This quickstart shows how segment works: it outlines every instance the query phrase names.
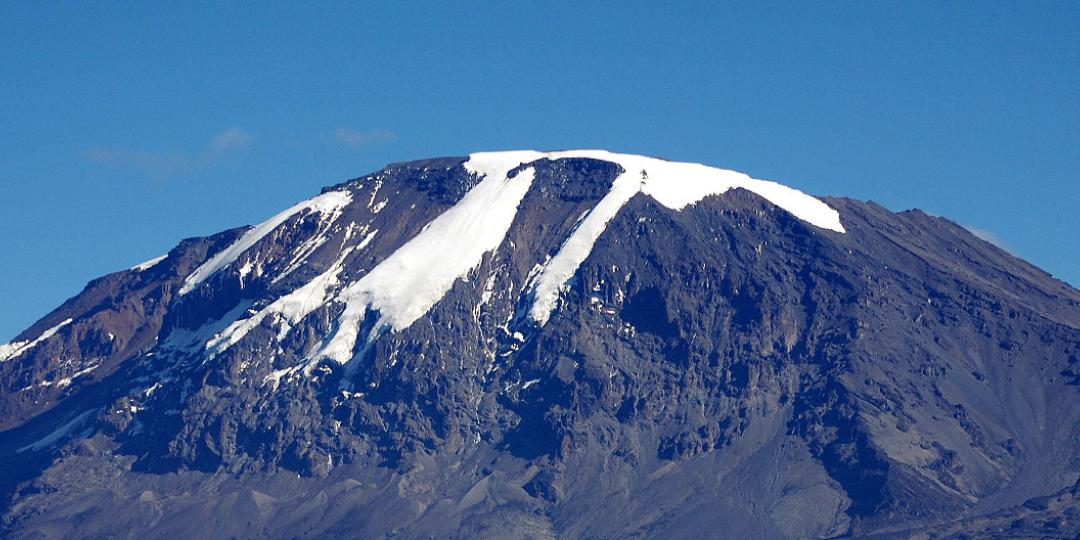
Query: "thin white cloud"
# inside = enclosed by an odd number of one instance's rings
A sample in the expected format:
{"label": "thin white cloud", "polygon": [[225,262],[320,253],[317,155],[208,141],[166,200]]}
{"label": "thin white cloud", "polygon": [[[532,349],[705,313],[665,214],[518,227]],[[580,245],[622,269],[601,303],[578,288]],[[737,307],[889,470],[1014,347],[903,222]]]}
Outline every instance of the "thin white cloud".
{"label": "thin white cloud", "polygon": [[194,167],[197,163],[190,155],[173,152],[153,152],[127,148],[96,146],[87,149],[85,153],[86,157],[93,161],[101,164],[131,169],[141,173],[156,177],[165,176]]}
{"label": "thin white cloud", "polygon": [[123,147],[95,146],[86,149],[85,156],[90,160],[100,164],[129,169],[153,177],[163,177],[210,165],[215,160],[227,153],[242,149],[248,145],[253,136],[246,130],[235,126],[213,136],[200,152],[167,151],[152,151]]}
{"label": "thin white cloud", "polygon": [[397,137],[393,131],[382,129],[376,129],[364,131],[360,131],[346,127],[340,127],[334,130],[333,135],[334,140],[351,148],[357,150],[370,145],[381,143],[394,141]]}
{"label": "thin white cloud", "polygon": [[973,226],[963,225],[963,227],[977,237],[1009,253],[1013,253],[1012,248],[999,236],[995,233],[991,231]]}
{"label": "thin white cloud", "polygon": [[211,143],[212,147],[217,150],[222,151],[242,148],[246,146],[251,139],[251,134],[247,131],[239,127],[232,127],[214,137]]}

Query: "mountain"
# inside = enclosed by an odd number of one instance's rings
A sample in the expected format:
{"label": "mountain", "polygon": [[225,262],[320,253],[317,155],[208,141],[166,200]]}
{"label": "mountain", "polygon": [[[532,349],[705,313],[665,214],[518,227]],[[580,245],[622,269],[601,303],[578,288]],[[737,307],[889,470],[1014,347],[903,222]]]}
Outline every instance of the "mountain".
{"label": "mountain", "polygon": [[182,241],[164,257],[98,279],[0,349],[0,487],[3,533],[11,538],[136,537],[592,538],[1075,537],[1080,524],[1080,292],[942,218],[841,198],[815,198],[782,185],[707,166],[596,151],[536,152],[523,150],[401,163],[329,188],[258,225]]}

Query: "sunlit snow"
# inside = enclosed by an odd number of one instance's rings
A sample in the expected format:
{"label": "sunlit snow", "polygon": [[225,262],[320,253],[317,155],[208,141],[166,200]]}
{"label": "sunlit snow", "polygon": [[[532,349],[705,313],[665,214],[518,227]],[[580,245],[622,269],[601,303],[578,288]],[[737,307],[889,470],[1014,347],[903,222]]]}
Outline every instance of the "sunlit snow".
{"label": "sunlit snow", "polygon": [[574,150],[558,152],[515,151],[472,154],[464,166],[483,179],[460,202],[426,225],[424,229],[367,274],[344,289],[336,299],[346,304],[333,334],[314,355],[344,363],[354,356],[361,324],[368,309],[378,312],[380,319],[372,328],[373,334],[387,328],[400,332],[426,313],[449,291],[455,281],[479,265],[484,254],[499,247],[535,174],[531,168],[520,169],[517,175],[508,179],[509,172],[540,159],[589,158],[618,163],[624,170],[604,197],[586,213],[555,256],[538,267],[532,290],[534,301],[529,314],[534,321],[545,324],[567,282],[588,255],[607,224],[634,195],[642,192],[668,208],[680,210],[710,195],[721,194],[732,188],[743,188],[756,193],[800,219],[817,227],[843,233],[844,229],[836,211],[818,199],[778,183],[754,179],[742,173],[691,163],[668,162],[660,159],[595,150]]}
{"label": "sunlit snow", "polygon": [[139,264],[130,268],[131,271],[141,272],[149,269],[155,266],[166,259],[169,256],[166,254],[149,260]]}
{"label": "sunlit snow", "polygon": [[484,254],[495,249],[500,245],[516,215],[519,204],[531,185],[534,175],[533,169],[524,169],[510,179],[506,176],[523,162],[513,156],[509,158],[471,161],[464,166],[483,179],[463,196],[458,203],[434,219],[418,235],[407,242],[360,279],[345,288],[337,298],[347,305],[339,318],[336,331],[316,356],[330,358],[342,363],[351,359],[358,337],[360,324],[368,308],[378,311],[380,318],[378,326],[399,330],[406,328],[433,307],[451,288],[455,280],[479,265]]}
{"label": "sunlit snow", "polygon": [[13,342],[6,344],[0,344],[0,363],[17,357],[36,346],[41,342],[53,336],[63,327],[73,321],[69,318],[49,329],[33,340],[29,341]]}
{"label": "sunlit snow", "polygon": [[347,191],[331,191],[297,204],[249,230],[230,246],[217,254],[194,271],[185,281],[178,294],[183,295],[189,292],[220,270],[233,262],[242,254],[285,221],[294,215],[304,210],[326,214],[336,215],[352,201],[352,195]]}
{"label": "sunlit snow", "polygon": [[617,163],[625,170],[614,182],[609,192],[586,216],[552,259],[547,262],[535,282],[534,294],[535,301],[529,313],[530,317],[541,325],[546,323],[557,301],[561,291],[580,265],[588,256],[596,240],[606,228],[607,224],[632,197],[640,192],[648,195],[664,206],[677,210],[699,201],[708,195],[721,194],[732,188],[744,188],[759,195],[798,218],[818,227],[844,233],[838,213],[822,201],[789,187],[774,182],[754,179],[742,173],[691,163],[672,162],[650,157],[612,153],[599,150],[575,150],[542,154],[532,159],[589,158]]}
{"label": "sunlit snow", "polygon": [[[527,315],[541,325],[546,323],[564,289],[609,223],[632,197],[641,192],[673,210],[680,210],[710,195],[721,194],[733,188],[744,188],[759,195],[803,221],[820,228],[844,233],[838,212],[820,200],[781,184],[749,177],[743,173],[687,163],[595,150],[575,150],[556,152],[517,151],[472,154],[464,167],[480,179],[457,203],[429,223],[374,268],[339,291],[344,256],[321,275],[242,320],[233,321],[207,342],[210,352],[227,349],[272,314],[281,336],[313,310],[332,300],[345,304],[333,331],[308,359],[328,358],[344,364],[355,356],[362,322],[369,311],[377,313],[366,342],[385,330],[401,331],[427,313],[451,289],[455,281],[479,266],[485,254],[496,250],[503,241],[534,178],[535,171],[528,165],[540,159],[589,158],[616,163],[624,169],[603,198],[583,215],[554,256],[536,266],[526,282],[533,299]],[[349,192],[329,192],[295,206],[246,232],[240,239],[197,269],[183,284],[182,295],[230,263],[291,216],[305,209],[330,214],[330,223],[351,200]],[[322,243],[322,239],[304,244],[301,259]],[[361,233],[368,233],[358,248],[362,250],[376,233],[365,228]],[[382,205],[374,201],[380,182],[373,189],[369,207]],[[489,282],[481,298],[485,303],[491,295]]]}
{"label": "sunlit snow", "polygon": [[280,317],[279,330],[279,339],[285,337],[292,326],[328,301],[327,295],[339,284],[339,276],[343,268],[344,260],[353,249],[348,247],[331,267],[302,286],[279,298],[250,317],[233,322],[224,330],[208,341],[207,348],[212,354],[217,354],[235,344],[254,328],[261,324],[266,317],[273,315]]}

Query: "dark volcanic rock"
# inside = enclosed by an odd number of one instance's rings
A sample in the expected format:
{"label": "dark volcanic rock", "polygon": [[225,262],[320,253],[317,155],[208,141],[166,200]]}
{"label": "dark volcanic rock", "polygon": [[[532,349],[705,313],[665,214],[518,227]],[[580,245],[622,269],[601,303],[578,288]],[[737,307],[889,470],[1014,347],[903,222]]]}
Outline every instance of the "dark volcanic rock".
{"label": "dark volcanic rock", "polygon": [[846,232],[817,228],[747,189],[732,189],[675,211],[642,192],[632,196],[608,224],[561,294],[546,325],[528,316],[541,270],[627,170],[611,160],[544,157],[511,169],[507,176],[534,174],[503,241],[453,284],[421,318],[403,328],[386,327],[380,311],[368,306],[351,359],[343,364],[317,354],[340,330],[344,303],[334,295],[370,272],[481,183],[462,157],[404,163],[324,190],[350,197],[332,213],[300,208],[189,292],[178,293],[196,269],[240,240],[245,229],[183,242],[156,266],[102,277],[15,340],[28,342],[68,319],[53,335],[0,365],[0,448],[5,532],[12,537],[113,537],[675,538],[974,537],[991,535],[1065,537],[1080,533],[1080,359],[1080,292],[946,221],[917,211],[893,213],[872,203],[828,198]]}

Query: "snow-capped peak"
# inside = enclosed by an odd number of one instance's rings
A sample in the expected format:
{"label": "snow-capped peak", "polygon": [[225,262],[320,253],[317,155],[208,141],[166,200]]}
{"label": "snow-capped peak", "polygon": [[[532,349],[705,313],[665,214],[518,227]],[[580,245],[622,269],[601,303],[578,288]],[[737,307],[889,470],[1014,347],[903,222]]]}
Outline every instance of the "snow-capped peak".
{"label": "snow-capped peak", "polygon": [[482,179],[459,202],[429,223],[416,237],[412,238],[361,278],[344,288],[336,299],[346,305],[333,334],[313,356],[347,362],[355,354],[360,326],[369,308],[379,313],[380,320],[372,332],[385,328],[401,331],[428,312],[450,289],[454,282],[482,263],[482,257],[500,246],[533,179],[535,170],[527,167],[511,178],[509,172],[541,159],[588,158],[617,163],[624,169],[605,196],[591,209],[555,256],[544,265],[533,287],[534,302],[528,315],[539,324],[545,324],[562,289],[588,255],[607,224],[634,194],[645,193],[664,205],[677,211],[706,197],[739,187],[753,191],[799,218],[818,227],[843,233],[838,213],[820,200],[788,187],[773,182],[754,179],[742,173],[691,163],[670,162],[654,158],[595,150],[545,152],[523,151],[472,153],[463,167]]}
{"label": "snow-capped peak", "polygon": [[[501,247],[535,178],[535,161],[575,158],[593,159],[618,164],[623,170],[593,207],[587,210],[553,257],[540,261],[526,286],[529,319],[544,326],[564,289],[609,223],[633,196],[641,193],[678,212],[710,195],[721,194],[732,188],[743,188],[755,193],[811,225],[843,234],[844,230],[837,212],[820,200],[789,187],[736,172],[702,165],[598,150],[573,150],[553,152],[523,151],[474,153],[461,165],[479,181],[452,206],[444,211],[364,274],[345,282],[348,270],[345,256],[302,288],[285,294],[243,321],[221,321],[229,327],[205,345],[218,354],[234,344],[271,314],[282,335],[315,309],[330,302],[344,304],[332,331],[307,356],[310,361],[327,358],[344,364],[354,357],[362,341],[369,341],[385,330],[402,331],[429,312],[451,289],[456,281],[481,265],[485,255]],[[291,217],[305,211],[320,212],[332,223],[352,201],[351,188],[323,194],[298,204],[252,228],[189,275],[178,293],[184,295],[229,265]],[[389,199],[373,204],[383,180],[376,178],[368,205],[371,215],[377,214]],[[299,253],[308,254],[327,239],[320,233],[316,241],[305,243]],[[370,335],[360,338],[364,318],[374,311],[379,320],[369,321]],[[301,264],[305,256],[295,255],[289,271]],[[250,268],[246,266],[240,270],[241,280]],[[409,219],[406,214],[392,219]],[[366,231],[373,224],[360,225]]]}
{"label": "snow-capped peak", "polygon": [[549,152],[524,151],[485,152],[471,154],[466,166],[471,170],[480,170],[486,167],[512,168],[541,159],[588,158],[619,164],[625,171],[612,187],[612,191],[628,189],[622,183],[632,184],[633,193],[643,192],[669,208],[679,210],[710,195],[721,194],[732,188],[742,188],[754,192],[800,219],[820,228],[844,232],[838,212],[820,200],[793,188],[772,181],[755,179],[741,172],[712,167],[697,163],[677,162],[639,155],[614,153],[604,150],[569,150]]}
{"label": "snow-capped peak", "polygon": [[545,264],[534,285],[535,300],[529,314],[532,319],[542,325],[546,323],[561,291],[580,265],[588,256],[596,240],[606,228],[607,224],[635,194],[644,193],[666,207],[679,210],[710,195],[721,194],[732,188],[744,188],[759,195],[798,218],[817,227],[843,233],[844,229],[840,221],[838,212],[816,198],[789,187],[770,181],[754,179],[745,174],[694,163],[673,162],[643,156],[613,153],[601,150],[571,150],[556,152],[517,151],[472,154],[469,161],[472,167],[479,169],[496,165],[505,168],[515,163],[531,162],[539,159],[588,158],[617,163],[625,170],[613,183],[609,192],[588,214],[554,257]]}

